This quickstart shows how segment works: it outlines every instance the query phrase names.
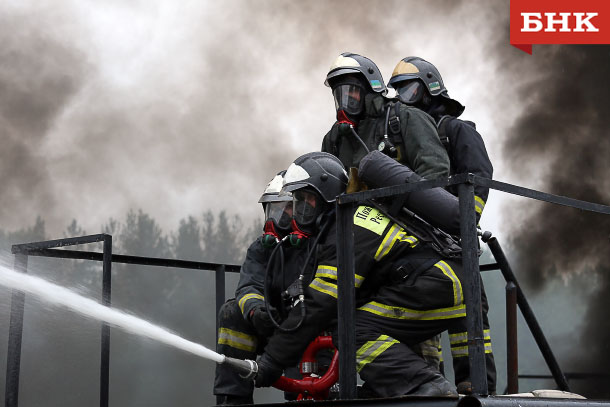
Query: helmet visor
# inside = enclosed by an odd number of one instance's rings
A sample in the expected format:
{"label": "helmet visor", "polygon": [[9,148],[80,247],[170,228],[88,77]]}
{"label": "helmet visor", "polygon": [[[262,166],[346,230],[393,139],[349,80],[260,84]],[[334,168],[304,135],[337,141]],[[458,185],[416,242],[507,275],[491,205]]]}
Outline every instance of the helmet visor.
{"label": "helmet visor", "polygon": [[294,192],[293,193],[293,217],[298,225],[308,225],[313,223],[321,209],[322,204],[321,203],[317,193],[305,190],[299,190]]}
{"label": "helmet visor", "polygon": [[401,100],[406,103],[415,103],[422,99],[423,94],[425,91],[424,85],[420,81],[416,80],[411,80],[413,81],[408,81],[399,83],[395,85],[398,94]]}
{"label": "helmet visor", "polygon": [[265,220],[267,221],[271,220],[281,229],[285,230],[290,228],[292,217],[292,212],[293,210],[292,205],[292,201],[284,201],[282,202],[273,202],[267,203],[265,210]]}
{"label": "helmet visor", "polygon": [[354,116],[360,114],[362,111],[364,99],[364,93],[362,87],[352,84],[342,84],[344,85],[339,85],[333,88],[333,93],[336,110],[343,110],[347,113]]}

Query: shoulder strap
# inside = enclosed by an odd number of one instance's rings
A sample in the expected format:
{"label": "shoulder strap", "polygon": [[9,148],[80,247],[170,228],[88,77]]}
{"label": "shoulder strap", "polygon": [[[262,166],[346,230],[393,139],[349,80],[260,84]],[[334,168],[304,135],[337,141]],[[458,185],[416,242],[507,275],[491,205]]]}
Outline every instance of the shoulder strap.
{"label": "shoulder strap", "polygon": [[450,142],[448,134],[446,130],[446,127],[449,120],[452,116],[446,115],[441,117],[438,121],[436,126],[437,130],[440,140],[447,151],[449,151],[450,146]]}

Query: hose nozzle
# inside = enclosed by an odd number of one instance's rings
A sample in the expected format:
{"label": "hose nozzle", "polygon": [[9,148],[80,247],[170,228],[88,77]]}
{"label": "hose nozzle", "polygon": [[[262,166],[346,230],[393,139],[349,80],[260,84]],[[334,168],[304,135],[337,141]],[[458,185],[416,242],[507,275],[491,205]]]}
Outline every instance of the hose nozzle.
{"label": "hose nozzle", "polygon": [[248,359],[243,360],[229,357],[225,356],[223,363],[225,363],[241,373],[240,376],[245,379],[254,379],[258,372],[258,366],[256,362]]}

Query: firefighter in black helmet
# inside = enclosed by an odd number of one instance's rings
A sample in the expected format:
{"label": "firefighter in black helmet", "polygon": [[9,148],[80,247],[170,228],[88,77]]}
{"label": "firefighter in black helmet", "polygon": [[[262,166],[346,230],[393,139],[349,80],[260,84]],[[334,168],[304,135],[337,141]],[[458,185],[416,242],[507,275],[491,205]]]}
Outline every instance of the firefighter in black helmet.
{"label": "firefighter in black helmet", "polygon": [[373,61],[360,55],[352,53],[342,53],[332,64],[326,76],[325,84],[331,88],[335,103],[337,120],[323,139],[322,151],[331,153],[340,159],[346,168],[357,167],[362,157],[370,151],[379,149],[408,166],[421,176],[430,179],[449,175],[449,162],[447,154],[438,138],[434,121],[430,116],[418,109],[399,103],[393,103],[383,96],[388,92],[381,74]]}
{"label": "firefighter in black helmet", "polygon": [[[440,139],[446,148],[450,159],[450,174],[471,173],[486,178],[492,178],[493,168],[487,153],[484,142],[474,123],[458,119],[465,109],[463,105],[449,95],[439,71],[434,65],[419,57],[411,56],[399,61],[393,72],[388,85],[396,90],[397,97],[402,103],[419,108],[433,117],[436,123]],[[469,392],[470,384],[466,327],[461,330],[450,332],[450,340],[456,380],[460,392],[465,393]],[[488,305],[483,287],[481,284],[484,315],[486,356],[489,392],[495,394],[496,370],[491,345],[491,340],[487,315]],[[475,184],[475,208],[478,223],[488,198],[489,189]],[[457,196],[457,188],[449,188],[450,192]]]}
{"label": "firefighter in black helmet", "polygon": [[[355,280],[358,309],[356,313],[356,335],[358,371],[374,396],[389,397],[407,394],[437,396],[457,395],[455,387],[412,350],[413,346],[445,330],[464,319],[465,311],[461,281],[462,270],[459,262],[443,257],[428,240],[424,224],[416,234],[409,226],[397,223],[387,216],[381,204],[373,202],[358,207],[353,217]],[[333,324],[332,316],[336,315],[337,283],[337,253],[334,205],[337,196],[345,191],[348,180],[343,164],[334,156],[321,151],[300,156],[287,170],[283,190],[293,194],[293,220],[299,226],[312,232],[310,239],[316,238],[314,248],[318,256],[315,266],[302,273],[307,283],[304,292],[305,312],[302,316],[297,308],[293,308],[282,325],[286,330],[276,330],[258,362],[258,372],[255,380],[257,387],[271,386],[282,373],[283,368],[295,364],[310,341]],[[376,155],[389,159],[376,150],[362,159],[363,164]],[[443,199],[456,200],[444,191]],[[297,330],[286,329],[297,326]]]}
{"label": "firefighter in black helmet", "polygon": [[[270,270],[270,275],[265,278],[267,267],[272,251],[292,230],[292,198],[290,194],[279,195],[285,171],[281,171],[270,181],[259,201],[263,206],[265,213],[264,233],[251,244],[247,251],[246,258],[240,270],[240,276],[234,299],[228,300],[221,308],[218,316],[219,324],[217,351],[227,356],[242,359],[255,359],[257,354],[261,352],[268,338],[273,334],[275,327],[267,311],[268,303],[270,312],[279,322],[285,314],[282,309],[281,294],[298,276],[298,268],[305,260],[305,250],[292,249],[288,244],[280,248],[283,252],[285,267],[276,264]],[[214,394],[218,396],[220,405],[253,404],[253,383],[240,377],[238,372],[220,363],[216,368],[214,387]],[[265,281],[269,282],[268,297],[265,301]]]}

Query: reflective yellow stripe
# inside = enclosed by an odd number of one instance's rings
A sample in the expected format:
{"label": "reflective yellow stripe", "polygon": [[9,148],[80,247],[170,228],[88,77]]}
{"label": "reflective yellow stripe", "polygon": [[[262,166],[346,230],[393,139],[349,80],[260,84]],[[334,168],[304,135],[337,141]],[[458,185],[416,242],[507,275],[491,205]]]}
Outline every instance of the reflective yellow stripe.
{"label": "reflective yellow stripe", "polygon": [[218,338],[218,344],[224,344],[238,349],[247,351],[252,352],[256,351],[257,342],[257,338],[253,336],[226,328],[220,328]]}
{"label": "reflective yellow stripe", "polygon": [[[334,280],[337,280],[337,268],[333,266],[321,265],[317,269],[315,277],[326,278]],[[365,278],[355,273],[355,287],[357,288],[361,286]]]}
{"label": "reflective yellow stripe", "polygon": [[[451,350],[452,356],[453,358],[460,357],[465,357],[469,355],[468,348],[468,346],[462,346],[458,347],[452,347]],[[485,350],[485,354],[492,353],[492,349],[491,344],[486,342],[484,345]]]}
{"label": "reflective yellow stripe", "polygon": [[[460,343],[467,342],[468,338],[467,336],[467,332],[459,332],[461,333],[450,334],[449,337],[451,345],[457,344]],[[487,329],[483,331],[484,335],[484,340],[491,340],[490,333],[490,331],[491,330]]]}
{"label": "reflective yellow stripe", "polygon": [[264,298],[262,295],[254,293],[244,295],[238,302],[241,311],[243,314],[245,303],[249,300],[254,298],[257,299],[264,300]]}
{"label": "reflective yellow stripe", "polygon": [[386,234],[375,254],[374,259],[377,261],[381,260],[390,250],[395,242],[397,236],[401,229],[398,225],[394,224]]}
{"label": "reflective yellow stripe", "polygon": [[386,305],[373,301],[358,308],[358,310],[366,311],[378,315],[395,319],[418,320],[429,320],[446,319],[462,317],[466,316],[465,305],[463,304],[448,308],[429,310],[414,310],[406,308]]}
{"label": "reflective yellow stripe", "polygon": [[475,211],[480,214],[482,214],[482,212],[485,206],[485,201],[481,198],[480,197],[475,195],[474,200],[475,198]]}
{"label": "reflective yellow stripe", "polygon": [[319,265],[316,272],[316,277],[325,277],[330,279],[337,280],[337,268],[332,266],[323,265]]}
{"label": "reflective yellow stripe", "polygon": [[463,295],[461,283],[460,281],[452,269],[446,262],[441,260],[434,265],[438,268],[448,277],[452,280],[453,284],[454,298],[454,304],[455,306],[459,305],[463,303]]}
{"label": "reflective yellow stripe", "polygon": [[309,287],[318,291],[329,295],[337,299],[337,285],[325,281],[319,278],[315,278],[311,283]]}
{"label": "reflective yellow stripe", "polygon": [[360,372],[364,366],[374,360],[382,353],[390,347],[398,342],[398,341],[386,335],[381,335],[377,340],[373,341],[369,341],[364,344],[357,352],[356,358],[357,364],[357,371]]}

